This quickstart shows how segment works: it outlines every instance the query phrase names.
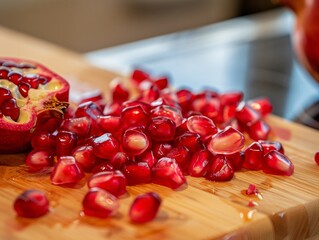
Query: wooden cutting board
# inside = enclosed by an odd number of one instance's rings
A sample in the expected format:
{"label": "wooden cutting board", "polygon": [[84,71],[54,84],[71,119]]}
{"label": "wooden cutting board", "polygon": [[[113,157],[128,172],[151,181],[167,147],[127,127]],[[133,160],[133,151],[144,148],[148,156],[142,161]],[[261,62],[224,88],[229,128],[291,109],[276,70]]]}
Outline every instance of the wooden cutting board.
{"label": "wooden cutting board", "polygon": [[[236,173],[232,181],[224,183],[209,182],[202,178],[187,178],[188,184],[187,188],[179,191],[174,191],[164,187],[152,184],[128,187],[128,196],[120,200],[120,211],[115,217],[104,220],[86,217],[81,216],[81,201],[87,189],[84,180],[75,188],[60,187],[51,185],[47,174],[29,174],[23,164],[25,158],[25,154],[7,155],[0,155],[0,235],[0,240],[23,239],[92,239],[96,240],[105,239],[261,239],[319,239],[319,167],[315,163],[313,158],[315,151],[319,150],[319,132],[271,115],[267,120],[272,128],[272,138],[282,142],[288,156],[295,165],[295,173],[290,177],[267,175],[259,171],[244,171]],[[108,82],[119,74],[99,69],[89,65],[80,55],[50,44],[0,27],[0,56],[27,58],[41,62],[66,78],[71,82],[71,88],[74,93],[79,93],[89,89],[101,89],[106,93],[108,89]],[[51,210],[49,214],[38,219],[25,219],[17,217],[12,207],[13,202],[17,195],[26,189],[32,188],[40,189],[46,192],[51,204]],[[156,191],[163,198],[163,203],[156,219],[150,223],[139,225],[130,223],[126,213],[135,195],[148,191]],[[259,204],[254,208],[246,206],[251,198],[241,193],[251,184],[255,184],[261,192],[262,197],[251,199]]]}

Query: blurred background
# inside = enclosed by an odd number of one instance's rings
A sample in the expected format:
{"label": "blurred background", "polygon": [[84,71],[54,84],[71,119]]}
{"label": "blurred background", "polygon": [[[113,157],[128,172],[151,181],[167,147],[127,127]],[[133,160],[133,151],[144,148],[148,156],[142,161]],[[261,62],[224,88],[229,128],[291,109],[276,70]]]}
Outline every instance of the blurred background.
{"label": "blurred background", "polygon": [[80,52],[85,52],[134,41],[155,36],[193,28],[244,15],[263,11],[278,7],[271,3],[271,0],[151,0],[0,0],[0,25],[2,25],[55,43],[73,50]]}

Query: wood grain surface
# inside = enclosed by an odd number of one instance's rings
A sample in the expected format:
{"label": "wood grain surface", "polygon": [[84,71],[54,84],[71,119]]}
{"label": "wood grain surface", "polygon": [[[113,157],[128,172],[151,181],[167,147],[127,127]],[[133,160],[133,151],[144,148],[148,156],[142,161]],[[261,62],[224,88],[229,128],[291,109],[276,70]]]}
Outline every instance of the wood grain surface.
{"label": "wood grain surface", "polygon": [[[152,184],[128,187],[128,195],[121,199],[119,213],[114,217],[103,220],[90,217],[86,217],[81,214],[81,201],[87,189],[84,179],[74,188],[62,187],[51,185],[46,172],[30,174],[24,165],[25,154],[5,155],[0,155],[0,240],[23,239],[27,240],[43,239],[168,239],[319,239],[319,167],[315,163],[313,158],[315,151],[319,150],[319,132],[271,115],[267,120],[272,128],[271,138],[282,142],[287,155],[293,162],[295,166],[295,171],[292,177],[285,177],[264,174],[260,171],[238,171],[232,181],[224,183],[211,182],[201,178],[195,178],[187,177],[188,185],[185,189],[174,191],[165,187]],[[91,89],[101,89],[105,94],[108,90],[108,82],[119,75],[110,71],[105,71],[89,65],[82,56],[56,46],[0,27],[0,56],[28,58],[42,63],[63,76],[71,82],[71,91],[76,95]],[[12,207],[14,200],[19,193],[30,188],[42,189],[46,193],[50,201],[51,207],[49,214],[37,219],[26,219],[17,217]],[[156,191],[162,197],[163,202],[158,215],[154,221],[146,224],[134,224],[130,223],[127,215],[129,207],[135,195],[148,191]],[[251,199],[259,204],[254,208],[246,206],[251,198],[242,193],[250,183],[254,183],[261,192],[261,196]]]}

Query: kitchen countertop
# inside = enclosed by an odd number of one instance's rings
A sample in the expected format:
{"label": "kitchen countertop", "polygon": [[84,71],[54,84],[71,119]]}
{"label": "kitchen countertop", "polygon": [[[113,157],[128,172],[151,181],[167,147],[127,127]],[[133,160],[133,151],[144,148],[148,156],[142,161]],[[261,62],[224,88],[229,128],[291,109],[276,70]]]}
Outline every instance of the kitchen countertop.
{"label": "kitchen countertop", "polygon": [[[186,176],[188,185],[178,191],[174,191],[166,187],[154,184],[147,184],[127,187],[128,195],[120,200],[119,214],[112,218],[104,219],[91,218],[81,215],[81,202],[88,189],[84,180],[74,188],[51,185],[48,172],[29,173],[24,163],[26,154],[0,155],[0,223],[0,239],[21,240],[48,239],[93,239],[98,240],[107,239],[223,239],[317,239],[319,235],[319,188],[318,167],[312,158],[318,147],[319,131],[270,115],[265,119],[272,128],[271,139],[279,141],[283,144],[286,154],[295,166],[294,174],[288,177],[266,174],[261,171],[250,171],[244,170],[237,172],[230,182],[214,182],[199,178]],[[3,56],[17,57],[31,59],[42,63],[70,81],[72,94],[80,95],[92,89],[99,89],[105,94],[109,93],[108,85],[112,79],[119,77],[119,73],[100,69],[89,64],[83,56],[55,45],[0,27],[0,48]],[[50,201],[50,213],[38,219],[28,219],[17,217],[12,207],[15,198],[23,191],[30,188],[42,190],[47,194]],[[155,190],[163,199],[161,208],[155,220],[146,224],[131,224],[127,214],[131,203],[138,194]],[[250,184],[255,184],[260,191],[261,196],[246,196],[245,191]],[[253,207],[248,206],[250,199],[258,203]],[[122,80],[129,85],[127,77]],[[87,173],[86,180],[91,176]]]}
{"label": "kitchen countertop", "polygon": [[200,90],[207,86],[221,91],[242,90],[245,94],[246,100],[260,96],[267,96],[273,104],[275,114],[287,119],[294,120],[309,106],[317,100],[319,95],[319,87],[296,61],[291,46],[290,32],[293,26],[294,16],[288,10],[280,9],[259,14],[235,19],[190,30],[144,40],[128,44],[87,53],[86,58],[94,65],[107,69],[114,69],[119,72],[127,73],[134,68],[144,69],[154,74],[168,74],[175,88],[186,87],[195,90]]}

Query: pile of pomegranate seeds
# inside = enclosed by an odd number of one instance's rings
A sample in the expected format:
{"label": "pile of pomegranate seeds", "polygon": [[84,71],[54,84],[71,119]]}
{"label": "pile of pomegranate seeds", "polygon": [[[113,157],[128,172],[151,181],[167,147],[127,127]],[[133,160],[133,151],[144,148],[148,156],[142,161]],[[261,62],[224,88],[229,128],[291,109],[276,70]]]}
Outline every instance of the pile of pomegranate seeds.
{"label": "pile of pomegranate seeds", "polygon": [[[211,181],[230,181],[236,172],[244,168],[248,170],[261,170],[265,173],[288,176],[293,174],[294,166],[284,153],[282,145],[278,142],[267,140],[271,129],[264,119],[271,111],[272,107],[268,99],[262,98],[243,102],[243,93],[235,91],[222,94],[211,90],[195,93],[185,89],[175,91],[169,88],[167,77],[154,78],[147,73],[136,69],[131,76],[131,82],[138,91],[138,96],[129,99],[129,91],[118,81],[112,83],[112,102],[106,103],[101,95],[83,101],[74,109],[69,108],[61,124],[47,124],[32,137],[33,151],[27,156],[27,164],[32,172],[53,166],[51,181],[54,185],[73,184],[82,180],[87,172],[91,175],[88,181],[89,190],[83,201],[83,212],[88,216],[105,217],[114,215],[119,207],[117,198],[126,193],[126,186],[150,183],[156,183],[176,190],[186,183],[185,175],[196,177],[203,177]],[[154,218],[161,201],[155,193],[138,196],[130,209],[130,217],[133,222],[145,222]],[[244,147],[249,138],[251,143],[248,147]]]}

